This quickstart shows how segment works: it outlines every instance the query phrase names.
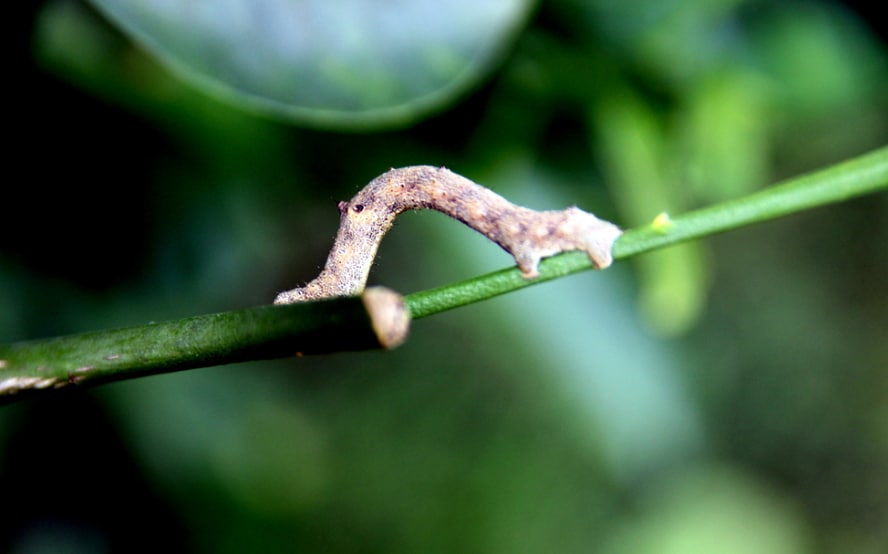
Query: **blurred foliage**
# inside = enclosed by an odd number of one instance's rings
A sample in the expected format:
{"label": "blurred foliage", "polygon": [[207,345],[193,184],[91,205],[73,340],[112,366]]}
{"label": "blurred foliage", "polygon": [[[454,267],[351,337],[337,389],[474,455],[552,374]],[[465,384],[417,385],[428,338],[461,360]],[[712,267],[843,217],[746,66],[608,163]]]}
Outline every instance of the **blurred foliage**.
{"label": "blurred foliage", "polygon": [[532,6],[532,0],[452,0],[445,5],[433,0],[401,0],[382,3],[365,0],[342,0],[332,3],[322,0],[247,0],[171,2],[160,0],[90,0],[107,15],[168,65],[207,90],[252,108],[323,128],[349,128],[403,125],[475,82],[499,55]]}
{"label": "blurred foliage", "polygon": [[[587,273],[417,322],[411,340],[397,351],[245,364],[142,379],[0,410],[0,485],[4,500],[0,552],[180,551],[474,552],[882,552],[888,549],[888,349],[885,345],[888,201],[882,194],[657,253],[601,273]],[[179,80],[88,5],[74,0],[48,0],[21,8],[8,39],[12,151],[0,238],[0,341],[11,341],[185,316],[270,302],[275,293],[315,276],[338,225],[336,203],[388,168],[418,163],[443,164],[528,206],[557,209],[574,202],[626,227],[748,192],[772,181],[841,160],[888,142],[888,54],[875,12],[844,3],[729,0],[542,1],[514,37],[497,33],[489,45],[506,53],[470,91],[447,96],[410,128],[349,134],[262,118]],[[372,280],[406,293],[510,265],[506,253],[437,213],[407,214],[385,241]],[[425,79],[408,66],[383,68],[399,79]],[[477,3],[458,4],[462,20],[472,20]],[[285,77],[312,81],[310,64]],[[385,29],[403,30],[394,9]],[[355,91],[385,100],[386,88]],[[339,29],[318,29],[338,45]]]}

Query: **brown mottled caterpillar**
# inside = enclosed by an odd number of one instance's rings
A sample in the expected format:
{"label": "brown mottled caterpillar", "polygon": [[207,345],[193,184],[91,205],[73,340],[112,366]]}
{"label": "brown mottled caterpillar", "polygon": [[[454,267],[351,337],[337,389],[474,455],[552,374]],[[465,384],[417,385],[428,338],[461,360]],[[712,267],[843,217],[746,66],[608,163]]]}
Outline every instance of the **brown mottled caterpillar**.
{"label": "brown mottled caterpillar", "polygon": [[442,212],[486,236],[513,256],[524,277],[528,279],[538,276],[538,265],[541,259],[564,251],[575,250],[586,251],[596,268],[605,268],[612,263],[611,246],[621,233],[618,227],[574,206],[560,211],[537,211],[514,205],[499,195],[443,167],[415,166],[390,170],[372,181],[349,201],[338,204],[341,217],[339,230],[325,266],[317,278],[302,287],[280,293],[275,300],[276,305],[340,296],[356,295],[363,291],[374,259],[383,236],[391,227],[397,215],[407,210],[430,209]]}

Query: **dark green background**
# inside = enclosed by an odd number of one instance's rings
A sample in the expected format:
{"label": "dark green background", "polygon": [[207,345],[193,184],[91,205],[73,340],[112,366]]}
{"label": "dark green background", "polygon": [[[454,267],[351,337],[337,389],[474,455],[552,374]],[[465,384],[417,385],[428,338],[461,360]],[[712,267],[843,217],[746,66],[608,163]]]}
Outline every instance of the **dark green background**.
{"label": "dark green background", "polygon": [[[0,551],[27,552],[651,552],[883,552],[888,549],[888,248],[888,196],[880,194],[708,239],[415,322],[410,341],[397,351],[347,354],[210,368],[125,382],[0,408]],[[842,2],[723,1],[544,1],[482,82],[410,127],[348,134],[264,119],[208,97],[173,77],[83,3],[56,0],[36,3],[8,23],[5,132],[7,173],[0,203],[0,341],[7,342],[210,313],[270,302],[276,293],[311,279],[323,262],[337,225],[336,203],[388,168],[412,164],[445,165],[525,205],[542,209],[576,204],[627,227],[644,224],[661,211],[680,212],[742,195],[766,184],[860,154],[888,142],[888,58],[883,17]],[[406,214],[386,240],[370,281],[408,293],[511,265],[506,253],[438,213]],[[59,21],[79,24],[79,41],[56,42]]]}

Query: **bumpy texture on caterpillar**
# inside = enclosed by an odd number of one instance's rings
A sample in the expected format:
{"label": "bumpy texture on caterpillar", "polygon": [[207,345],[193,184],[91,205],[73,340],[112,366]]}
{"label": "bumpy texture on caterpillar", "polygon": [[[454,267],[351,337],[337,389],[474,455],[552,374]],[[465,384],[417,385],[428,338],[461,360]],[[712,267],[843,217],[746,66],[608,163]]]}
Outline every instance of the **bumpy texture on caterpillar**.
{"label": "bumpy texture on caterpillar", "polygon": [[541,259],[565,251],[578,250],[587,252],[595,268],[605,268],[612,263],[611,247],[621,233],[619,228],[575,207],[559,211],[537,211],[515,205],[493,192],[447,169],[428,166],[415,166],[390,170],[372,181],[349,201],[338,203],[341,216],[339,231],[324,268],[317,278],[302,287],[280,293],[275,300],[275,305],[359,294],[365,287],[369,272],[383,236],[392,226],[396,216],[404,211],[416,209],[433,209],[458,220],[489,238],[513,256],[524,277],[528,279],[538,276],[538,265]]}

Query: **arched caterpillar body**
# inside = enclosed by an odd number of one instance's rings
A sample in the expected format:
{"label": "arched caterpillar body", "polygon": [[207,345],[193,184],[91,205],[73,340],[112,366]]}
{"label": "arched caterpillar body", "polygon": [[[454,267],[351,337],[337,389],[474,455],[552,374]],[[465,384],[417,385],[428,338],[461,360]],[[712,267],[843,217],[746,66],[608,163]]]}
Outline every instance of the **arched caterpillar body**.
{"label": "arched caterpillar body", "polygon": [[492,240],[513,256],[524,277],[529,279],[538,276],[538,265],[541,259],[564,251],[575,250],[586,251],[596,268],[605,268],[612,263],[611,246],[621,232],[618,227],[576,207],[558,211],[536,211],[513,204],[501,196],[443,167],[413,166],[388,171],[372,181],[349,201],[339,203],[340,227],[324,268],[317,278],[302,287],[280,293],[275,300],[276,305],[340,296],[356,295],[363,291],[374,259],[383,236],[391,227],[397,215],[405,211],[417,209],[433,209],[458,220]]}

